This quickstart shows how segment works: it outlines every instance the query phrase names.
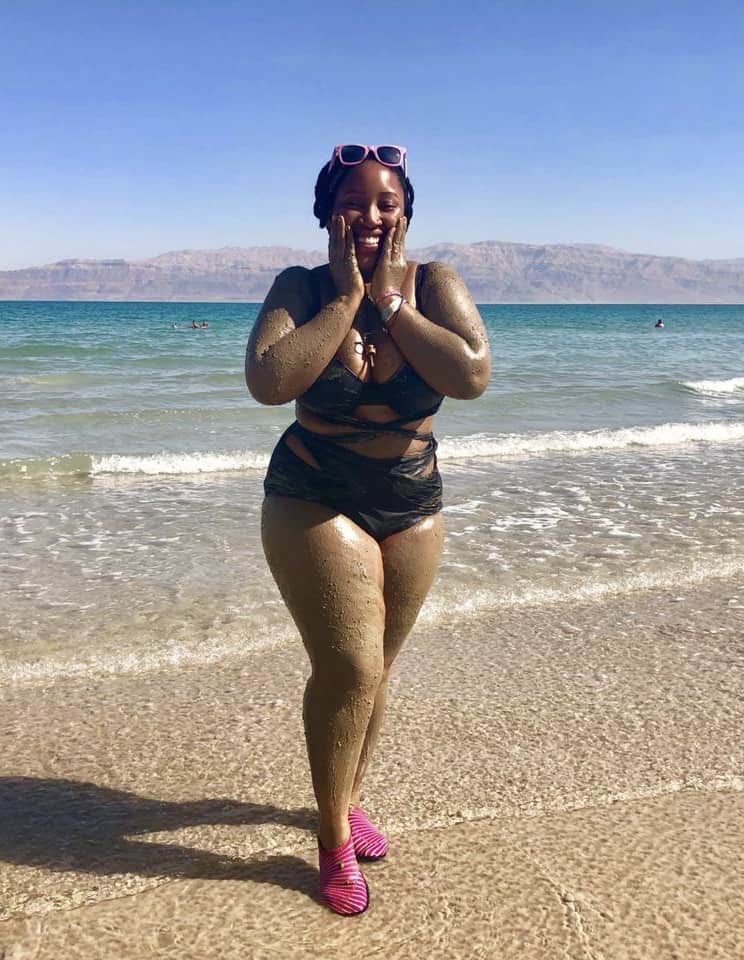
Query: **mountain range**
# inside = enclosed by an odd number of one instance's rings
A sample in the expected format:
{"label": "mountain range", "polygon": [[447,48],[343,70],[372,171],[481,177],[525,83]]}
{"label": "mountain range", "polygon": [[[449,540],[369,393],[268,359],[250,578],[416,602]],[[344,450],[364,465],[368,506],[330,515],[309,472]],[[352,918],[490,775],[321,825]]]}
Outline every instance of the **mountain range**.
{"label": "mountain range", "polygon": [[[492,241],[467,244],[442,243],[407,252],[408,259],[423,262],[434,260],[450,263],[464,279],[477,303],[744,303],[744,259],[700,260],[632,253],[605,246],[590,244],[563,244],[545,245]],[[289,265],[316,266],[326,261],[324,253],[282,247],[226,247],[214,250],[180,250],[141,260],[69,259],[42,266],[0,272],[0,300],[221,301],[262,301],[275,275]]]}

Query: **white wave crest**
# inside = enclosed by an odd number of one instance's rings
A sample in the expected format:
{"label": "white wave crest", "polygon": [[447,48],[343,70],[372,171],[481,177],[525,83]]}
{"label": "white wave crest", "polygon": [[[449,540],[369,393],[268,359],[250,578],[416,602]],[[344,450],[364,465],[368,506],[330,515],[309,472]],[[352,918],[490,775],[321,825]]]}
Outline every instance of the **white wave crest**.
{"label": "white wave crest", "polygon": [[[669,423],[655,426],[585,431],[559,431],[535,434],[522,433],[493,435],[477,434],[460,437],[444,437],[439,447],[439,459],[445,461],[476,459],[521,458],[551,454],[586,453],[617,450],[633,447],[651,448],[706,443],[714,444],[744,442],[744,422],[715,421],[704,423]],[[72,475],[104,476],[109,475],[193,475],[235,471],[264,471],[270,459],[270,451],[242,451],[165,452],[150,454],[73,454],[45,459],[0,460],[0,478],[17,479],[44,479]]]}
{"label": "white wave crest", "polygon": [[557,431],[539,434],[474,435],[463,437],[445,437],[440,444],[438,456],[440,460],[452,460],[476,458],[521,457],[553,453],[591,452],[640,447],[649,448],[686,445],[698,443],[730,443],[744,440],[744,423],[723,421],[703,423],[668,423],[654,426],[584,431]]}
{"label": "white wave crest", "polygon": [[268,465],[269,453],[243,452],[234,451],[221,453],[209,452],[177,453],[166,453],[147,455],[113,455],[92,457],[91,475],[118,474],[173,475],[197,474],[244,470],[263,470]]}
{"label": "white wave crest", "polygon": [[726,380],[702,380],[698,381],[682,382],[682,385],[689,390],[704,396],[715,397],[731,396],[738,394],[744,395],[744,377],[736,377]]}

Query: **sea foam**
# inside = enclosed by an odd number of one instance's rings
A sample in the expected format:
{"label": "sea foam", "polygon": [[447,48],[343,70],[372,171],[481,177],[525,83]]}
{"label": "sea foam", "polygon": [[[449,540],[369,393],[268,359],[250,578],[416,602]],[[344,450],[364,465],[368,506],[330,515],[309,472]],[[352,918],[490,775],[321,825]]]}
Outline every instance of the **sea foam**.
{"label": "sea foam", "polygon": [[440,460],[451,460],[481,458],[520,458],[550,454],[588,453],[628,449],[632,447],[653,448],[673,446],[684,446],[701,443],[728,443],[744,441],[744,423],[728,421],[695,423],[669,423],[658,425],[584,431],[555,431],[546,433],[491,435],[482,434],[463,437],[445,437],[441,442],[438,455]]}
{"label": "sea foam", "polygon": [[[648,448],[744,442],[744,423],[733,421],[712,421],[696,423],[678,423],[585,431],[555,431],[546,433],[480,434],[442,438],[438,453],[439,461],[531,458],[537,456],[619,451],[633,447]],[[0,461],[0,480],[49,480],[63,477],[120,475],[167,476],[210,474],[232,471],[264,471],[271,455],[269,450],[232,451],[162,452],[150,454],[116,454],[104,455],[79,453],[47,458],[12,459]]]}
{"label": "sea foam", "polygon": [[735,377],[730,379],[718,380],[683,381],[682,386],[691,391],[700,395],[715,398],[719,397],[734,396],[738,394],[744,396],[744,377]]}
{"label": "sea foam", "polygon": [[244,451],[225,452],[165,453],[139,456],[125,455],[93,456],[91,464],[91,472],[93,476],[107,474],[177,475],[265,469],[269,460],[269,453]]}

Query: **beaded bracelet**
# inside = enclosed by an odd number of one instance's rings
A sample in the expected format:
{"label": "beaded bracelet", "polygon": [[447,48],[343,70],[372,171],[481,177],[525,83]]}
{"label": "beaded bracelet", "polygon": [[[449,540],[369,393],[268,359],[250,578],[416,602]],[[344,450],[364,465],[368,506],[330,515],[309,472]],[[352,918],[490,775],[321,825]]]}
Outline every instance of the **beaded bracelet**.
{"label": "beaded bracelet", "polygon": [[394,296],[400,296],[402,295],[400,290],[391,287],[386,289],[381,295],[373,300],[375,306],[378,306],[381,301],[389,297]]}

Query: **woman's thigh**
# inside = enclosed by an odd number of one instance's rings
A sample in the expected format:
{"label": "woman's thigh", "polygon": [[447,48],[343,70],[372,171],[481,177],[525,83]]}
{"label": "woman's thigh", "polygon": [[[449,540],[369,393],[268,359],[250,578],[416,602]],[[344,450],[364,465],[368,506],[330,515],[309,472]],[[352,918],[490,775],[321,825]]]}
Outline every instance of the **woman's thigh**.
{"label": "woman's thigh", "polygon": [[351,670],[381,668],[385,619],[382,554],[377,542],[347,517],[323,505],[292,498],[269,495],[264,502],[262,520],[262,538],[267,561],[285,602],[299,630],[314,666]]}
{"label": "woman's thigh", "polygon": [[384,575],[384,598],[386,615],[384,645],[385,666],[389,667],[414,624],[421,607],[434,579],[443,548],[443,524],[441,513],[423,519],[411,527],[387,538],[380,545]]}

